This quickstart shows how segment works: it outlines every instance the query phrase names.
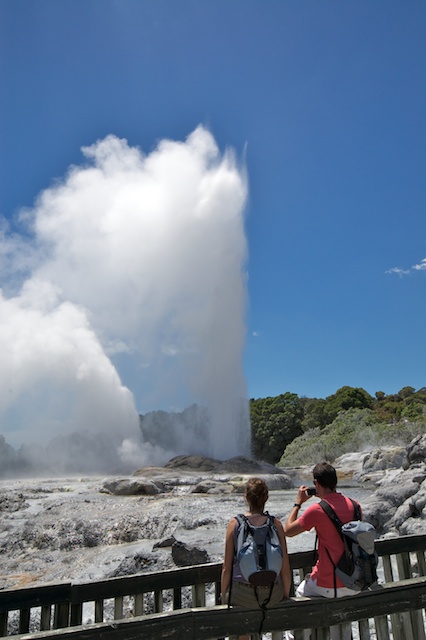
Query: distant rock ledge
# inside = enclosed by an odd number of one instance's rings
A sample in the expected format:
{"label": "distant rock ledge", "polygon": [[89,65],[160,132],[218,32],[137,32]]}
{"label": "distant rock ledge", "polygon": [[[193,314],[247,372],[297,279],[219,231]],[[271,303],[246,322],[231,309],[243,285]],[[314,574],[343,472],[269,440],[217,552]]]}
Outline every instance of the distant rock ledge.
{"label": "distant rock ledge", "polygon": [[100,491],[117,495],[156,495],[162,493],[170,493],[177,490],[193,493],[219,494],[242,493],[249,477],[256,476],[262,477],[267,483],[270,490],[287,489],[293,488],[294,484],[291,478],[284,470],[267,463],[258,461],[242,456],[235,457],[225,461],[218,461],[208,457],[189,455],[181,455],[172,459],[163,467],[145,467],[135,471],[132,477],[113,478],[105,481]]}

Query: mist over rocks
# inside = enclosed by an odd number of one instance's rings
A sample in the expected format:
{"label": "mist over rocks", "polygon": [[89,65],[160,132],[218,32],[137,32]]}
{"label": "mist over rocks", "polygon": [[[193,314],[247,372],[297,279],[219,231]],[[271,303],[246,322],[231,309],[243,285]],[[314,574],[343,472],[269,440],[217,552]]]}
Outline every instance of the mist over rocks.
{"label": "mist over rocks", "polygon": [[21,445],[17,450],[7,443],[4,436],[0,435],[0,478],[13,478],[58,477],[69,474],[80,474],[95,475],[104,473],[115,474],[131,473],[134,468],[134,462],[132,458],[127,457],[123,451],[123,441],[132,436],[134,442],[142,442],[139,433],[120,432],[106,433],[87,430],[57,436],[46,444],[34,443]]}

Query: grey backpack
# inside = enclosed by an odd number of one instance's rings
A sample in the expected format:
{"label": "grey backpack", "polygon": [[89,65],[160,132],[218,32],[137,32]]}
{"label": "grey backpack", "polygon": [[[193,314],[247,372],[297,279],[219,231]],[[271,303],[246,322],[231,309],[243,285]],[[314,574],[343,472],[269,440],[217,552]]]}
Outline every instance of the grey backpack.
{"label": "grey backpack", "polygon": [[[236,536],[235,559],[238,563],[241,573],[245,580],[253,586],[256,599],[262,612],[262,617],[259,628],[258,634],[261,635],[267,607],[271,598],[275,582],[281,571],[283,551],[273,517],[266,512],[267,519],[265,524],[257,527],[252,525],[243,513],[236,516],[238,527]],[[270,587],[260,598],[258,587]],[[228,606],[231,602],[232,578],[229,595]]]}
{"label": "grey backpack", "polygon": [[376,529],[369,523],[361,521],[360,509],[358,503],[351,499],[354,509],[354,519],[344,525],[340,520],[332,507],[322,499],[319,504],[334,524],[344,543],[344,551],[338,562],[334,564],[329,553],[326,549],[334,568],[334,587],[336,595],[336,575],[345,586],[353,590],[360,591],[367,589],[377,581],[377,566],[378,558],[375,548]]}
{"label": "grey backpack", "polygon": [[254,586],[270,586],[274,583],[281,570],[283,553],[277,530],[274,523],[274,518],[268,514],[266,524],[256,527],[251,525],[246,516],[241,514],[236,517],[239,525],[236,543],[236,559],[245,580]]}

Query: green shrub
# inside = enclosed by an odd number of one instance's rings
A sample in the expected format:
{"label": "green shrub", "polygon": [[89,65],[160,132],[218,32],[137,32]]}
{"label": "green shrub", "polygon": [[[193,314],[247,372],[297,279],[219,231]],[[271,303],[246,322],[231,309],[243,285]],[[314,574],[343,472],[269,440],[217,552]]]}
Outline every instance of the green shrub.
{"label": "green shrub", "polygon": [[372,409],[352,409],[341,411],[333,421],[322,430],[318,428],[309,430],[291,442],[286,448],[278,464],[282,467],[289,467],[314,464],[319,461],[326,460],[332,462],[342,454],[360,451],[373,447],[399,444],[403,445],[407,444],[417,435],[426,432],[426,425],[424,421],[420,421],[413,423],[403,420],[394,424],[381,423]]}

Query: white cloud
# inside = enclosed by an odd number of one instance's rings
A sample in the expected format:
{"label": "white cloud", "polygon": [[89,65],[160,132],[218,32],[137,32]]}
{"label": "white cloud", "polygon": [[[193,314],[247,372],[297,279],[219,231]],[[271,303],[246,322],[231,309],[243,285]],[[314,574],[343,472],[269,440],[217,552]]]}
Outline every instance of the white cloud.
{"label": "white cloud", "polygon": [[404,269],[397,267],[391,268],[384,273],[389,274],[396,274],[400,276],[401,277],[409,274],[413,272],[411,271],[426,271],[426,258],[425,258],[420,261],[420,263],[414,265],[410,268],[408,269]]}
{"label": "white cloud", "polygon": [[423,258],[420,263],[412,266],[412,269],[417,270],[426,270],[426,258]]}
{"label": "white cloud", "polygon": [[384,272],[387,274],[396,274],[402,277],[404,275],[406,275],[410,273],[410,270],[406,270],[398,267],[394,267]]}

